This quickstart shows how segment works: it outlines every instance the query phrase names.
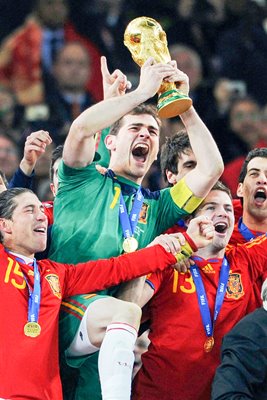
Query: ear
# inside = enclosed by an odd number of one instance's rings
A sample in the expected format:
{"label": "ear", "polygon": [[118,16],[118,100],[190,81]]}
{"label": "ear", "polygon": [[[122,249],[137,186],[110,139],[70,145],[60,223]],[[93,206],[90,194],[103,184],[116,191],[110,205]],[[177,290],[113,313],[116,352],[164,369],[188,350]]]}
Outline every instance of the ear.
{"label": "ear", "polygon": [[56,194],[55,187],[53,183],[50,183],[50,189],[52,192],[55,198]]}
{"label": "ear", "polygon": [[177,182],[177,175],[170,171],[166,169],[166,171],[165,171],[167,179],[170,184],[175,185]]}
{"label": "ear", "polygon": [[239,183],[237,189],[237,196],[239,197],[243,197],[243,184],[241,183]]}
{"label": "ear", "polygon": [[113,151],[111,150],[116,150],[116,136],[114,135],[107,135],[104,140],[104,142],[108,150]]}
{"label": "ear", "polygon": [[2,231],[4,233],[11,234],[12,232],[12,221],[10,220],[8,220],[4,218],[0,218],[0,231]]}

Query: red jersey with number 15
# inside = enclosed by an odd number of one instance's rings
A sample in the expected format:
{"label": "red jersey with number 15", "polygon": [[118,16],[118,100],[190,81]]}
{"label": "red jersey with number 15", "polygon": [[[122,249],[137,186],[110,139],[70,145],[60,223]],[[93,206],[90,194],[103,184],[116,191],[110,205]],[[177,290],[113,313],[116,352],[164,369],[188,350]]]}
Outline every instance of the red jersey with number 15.
{"label": "red jersey with number 15", "polygon": [[47,260],[38,261],[41,285],[41,301],[38,322],[41,327],[41,333],[36,337],[29,337],[24,334],[24,327],[28,319],[28,306],[29,292],[25,277],[32,291],[34,283],[34,276],[33,267],[19,262],[10,254],[6,253],[2,245],[0,245],[0,374],[0,398],[16,400],[62,400],[58,355],[58,316],[62,298],[84,293],[98,291],[117,284],[124,280],[128,280],[146,274],[150,271],[155,271],[175,262],[175,257],[158,245],[108,260],[91,261],[74,265],[61,264]]}

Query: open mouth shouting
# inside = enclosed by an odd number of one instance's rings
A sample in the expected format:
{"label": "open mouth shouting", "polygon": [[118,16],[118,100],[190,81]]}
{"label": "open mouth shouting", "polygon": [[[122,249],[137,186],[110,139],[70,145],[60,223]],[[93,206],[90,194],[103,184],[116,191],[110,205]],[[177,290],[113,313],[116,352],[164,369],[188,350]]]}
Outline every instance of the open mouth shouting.
{"label": "open mouth shouting", "polygon": [[266,192],[267,191],[263,188],[258,188],[255,193],[254,196],[255,204],[259,206],[261,206],[265,201],[267,197]]}
{"label": "open mouth shouting", "polygon": [[149,152],[149,148],[148,144],[143,143],[139,143],[135,145],[132,151],[132,154],[135,160],[144,163],[147,159],[147,157]]}
{"label": "open mouth shouting", "polygon": [[226,233],[226,232],[228,228],[228,224],[225,222],[220,221],[214,224],[215,230],[217,233],[222,234]]}

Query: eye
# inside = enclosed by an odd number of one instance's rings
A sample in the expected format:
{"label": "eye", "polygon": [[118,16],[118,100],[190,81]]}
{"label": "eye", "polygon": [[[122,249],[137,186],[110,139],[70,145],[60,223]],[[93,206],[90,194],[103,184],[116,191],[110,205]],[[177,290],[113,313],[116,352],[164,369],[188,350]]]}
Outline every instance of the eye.
{"label": "eye", "polygon": [[209,206],[205,209],[208,210],[213,210],[211,211],[215,210],[215,206]]}

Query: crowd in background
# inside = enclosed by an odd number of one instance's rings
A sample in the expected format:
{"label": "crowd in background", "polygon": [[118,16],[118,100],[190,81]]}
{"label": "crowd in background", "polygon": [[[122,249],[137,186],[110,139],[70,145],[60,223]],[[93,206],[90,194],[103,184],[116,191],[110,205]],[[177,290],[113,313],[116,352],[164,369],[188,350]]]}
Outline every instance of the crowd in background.
{"label": "crowd in background", "polygon": [[[102,99],[102,85],[99,66],[101,54],[106,56],[110,70],[121,69],[128,77],[134,88],[138,79],[139,68],[132,59],[131,55],[123,43],[123,36],[126,26],[133,18],[145,15],[156,19],[166,31],[171,57],[176,60],[179,68],[189,76],[191,97],[198,112],[213,134],[225,162],[224,182],[230,187],[235,197],[238,172],[247,152],[254,147],[267,146],[267,72],[266,68],[267,50],[267,0],[203,0],[153,1],[153,8],[150,2],[139,0],[34,0],[26,2],[15,0],[9,5],[1,4],[0,27],[0,168],[9,180],[18,166],[26,137],[35,130],[41,129],[48,130],[54,142],[38,163],[36,171],[36,190],[42,200],[50,197],[48,172],[51,152],[56,145],[63,144],[71,122],[78,114],[92,104]],[[158,161],[156,161],[144,182],[152,191],[164,187]],[[180,129],[179,120],[173,118],[163,121],[161,143],[165,143],[165,137],[171,136]]]}

